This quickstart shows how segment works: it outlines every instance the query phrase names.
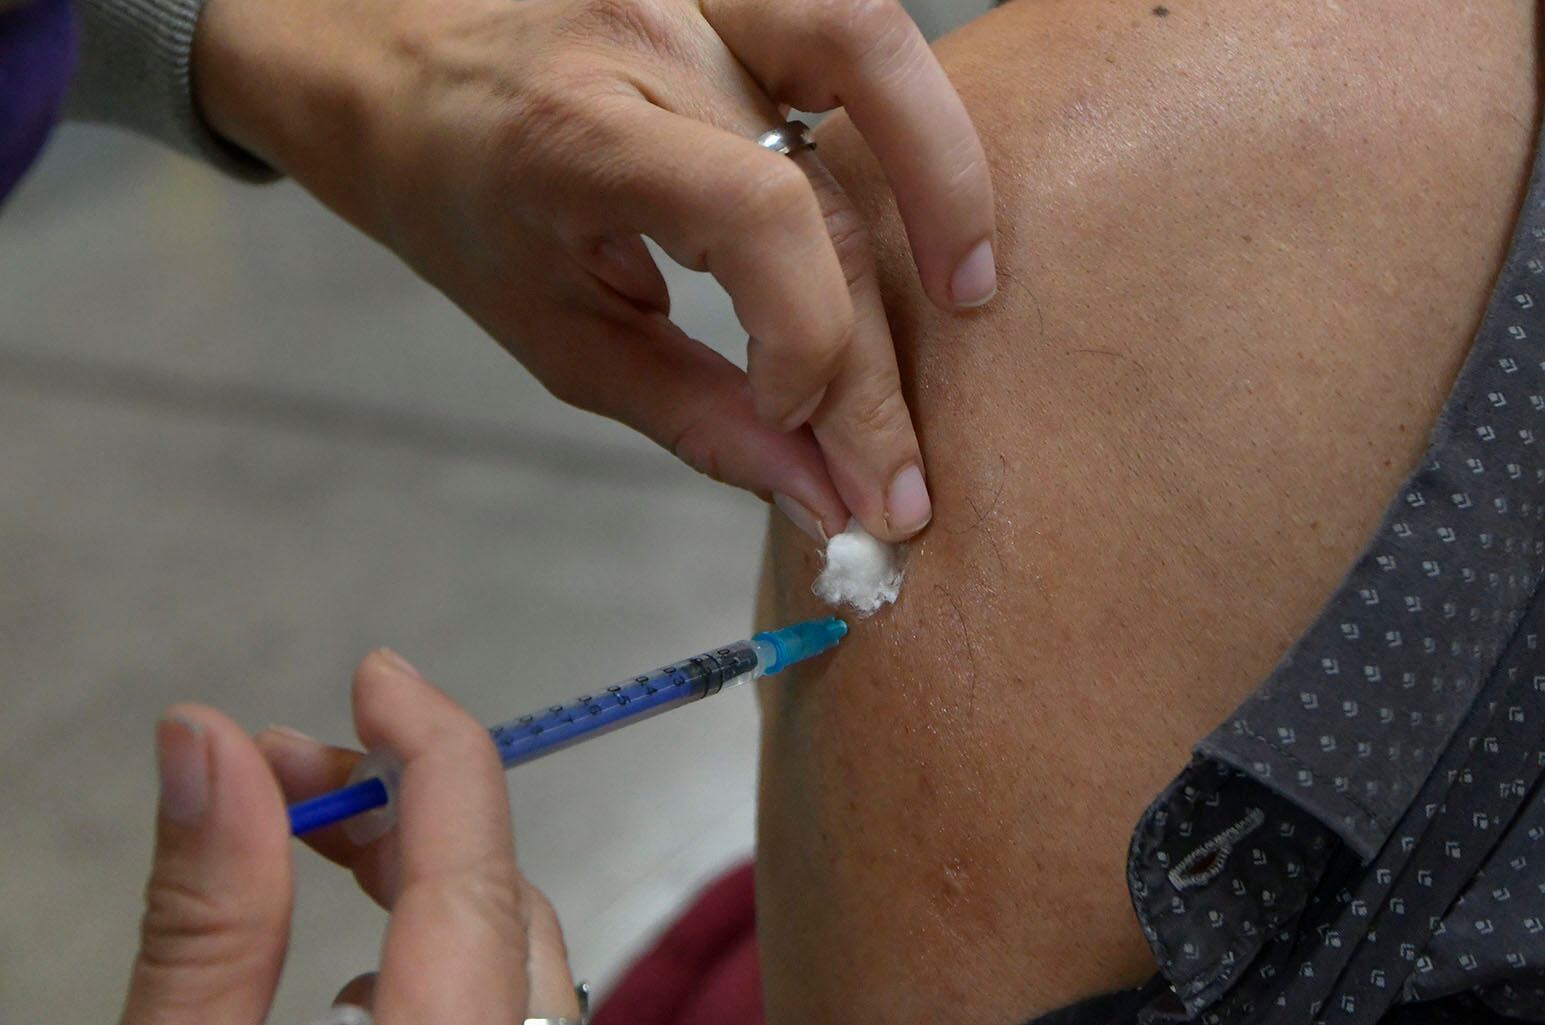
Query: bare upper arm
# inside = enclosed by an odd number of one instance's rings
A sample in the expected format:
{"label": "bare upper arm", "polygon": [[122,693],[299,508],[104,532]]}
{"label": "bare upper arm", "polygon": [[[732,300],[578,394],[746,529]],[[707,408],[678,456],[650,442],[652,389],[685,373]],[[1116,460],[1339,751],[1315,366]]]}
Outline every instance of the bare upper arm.
{"label": "bare upper arm", "polygon": [[[840,120],[822,128],[822,152],[874,222],[893,324],[927,459],[937,515],[914,547],[901,602],[855,628],[836,656],[808,674],[766,686],[759,891],[770,1021],[1010,1020],[1140,977],[1152,969],[1124,892],[1126,836],[1142,808],[1183,763],[1190,746],[1247,693],[1313,615],[1411,463],[1462,359],[1505,247],[1531,155],[1536,111],[1534,5],[1361,4],[1219,3],[1098,3],[1019,0],[939,45],[987,143],[1000,203],[999,299],[975,316],[945,316],[923,299],[873,164]],[[801,534],[779,527],[772,534],[767,618],[789,621],[818,609],[807,590],[818,559]]]}

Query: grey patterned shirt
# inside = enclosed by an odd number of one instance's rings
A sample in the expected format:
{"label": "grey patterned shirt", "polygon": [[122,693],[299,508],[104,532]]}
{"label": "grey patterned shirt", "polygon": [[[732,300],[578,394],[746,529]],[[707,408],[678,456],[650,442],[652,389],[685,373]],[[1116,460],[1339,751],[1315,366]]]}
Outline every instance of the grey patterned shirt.
{"label": "grey patterned shirt", "polygon": [[1392,501],[1368,545],[1311,626],[1257,690],[1197,748],[1191,765],[1151,804],[1134,832],[1128,865],[1132,900],[1162,972],[1155,983],[1081,1017],[1075,1008],[1044,1020],[1232,1025],[1481,1022],[1511,1018],[1545,1022],[1545,804],[1536,797],[1545,766],[1545,596],[1545,178],[1538,150],[1531,185],[1485,317],[1420,463]]}

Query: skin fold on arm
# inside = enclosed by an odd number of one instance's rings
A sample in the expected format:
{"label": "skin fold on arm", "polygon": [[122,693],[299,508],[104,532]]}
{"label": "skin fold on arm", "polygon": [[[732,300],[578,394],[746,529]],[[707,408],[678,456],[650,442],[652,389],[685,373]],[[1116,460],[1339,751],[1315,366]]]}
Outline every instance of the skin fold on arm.
{"label": "skin fold on arm", "polygon": [[[913,545],[900,602],[855,627],[835,655],[764,686],[758,869],[759,933],[770,1023],[1012,1022],[1147,978],[1154,968],[1126,896],[1125,861],[1131,826],[1204,735],[1272,668],[1337,582],[1417,456],[1465,354],[1504,254],[1529,170],[1537,120],[1537,8],[1533,2],[1312,4],[1020,0],[971,24],[937,46],[986,142],[998,198],[1000,295],[979,314],[946,315],[923,298],[878,170],[841,116],[821,127],[821,152],[875,227],[881,280],[930,475],[936,518]],[[820,561],[815,544],[775,520],[760,604],[765,625],[820,613],[809,587]]]}

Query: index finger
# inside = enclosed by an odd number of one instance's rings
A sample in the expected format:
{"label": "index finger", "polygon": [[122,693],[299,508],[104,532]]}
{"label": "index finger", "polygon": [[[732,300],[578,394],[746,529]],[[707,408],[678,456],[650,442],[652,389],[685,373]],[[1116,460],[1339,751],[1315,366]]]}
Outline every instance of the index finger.
{"label": "index finger", "polygon": [[[746,362],[750,390],[759,418],[787,431],[812,422],[841,500],[874,536],[903,541],[925,525],[931,514],[917,438],[902,394],[894,347],[879,296],[866,224],[814,154],[803,153],[793,160],[758,146],[755,142],[664,111],[643,110],[629,118],[634,137],[627,150],[639,161],[631,181],[615,190],[611,209],[623,211],[682,264],[710,269],[730,295],[739,318],[752,337]],[[656,403],[653,423],[677,420],[691,407],[661,404],[662,388],[640,389],[637,374],[613,375],[613,382],[629,386],[635,401]]]}
{"label": "index finger", "polygon": [[896,197],[924,289],[934,303],[946,309],[967,309],[985,304],[996,291],[993,194],[984,148],[962,101],[917,26],[896,0],[803,0],[773,4],[731,0],[703,0],[702,9],[719,36],[769,94],[802,110],[823,111],[842,105],[874,153]]}
{"label": "index finger", "polygon": [[678,264],[711,272],[728,294],[740,323],[755,340],[750,377],[753,404],[760,420],[783,431],[802,426],[847,358],[855,324],[852,299],[810,183],[795,162],[726,131],[650,106],[639,106],[617,128],[617,152],[629,153],[632,164],[625,180],[607,184],[607,213],[627,219],[630,227],[654,239]]}
{"label": "index finger", "polygon": [[356,727],[367,748],[390,751],[403,765],[396,800],[401,875],[385,940],[375,998],[379,1021],[508,1021],[527,1007],[528,910],[516,864],[502,767],[486,730],[403,661],[383,650],[364,660],[356,674],[354,694]]}

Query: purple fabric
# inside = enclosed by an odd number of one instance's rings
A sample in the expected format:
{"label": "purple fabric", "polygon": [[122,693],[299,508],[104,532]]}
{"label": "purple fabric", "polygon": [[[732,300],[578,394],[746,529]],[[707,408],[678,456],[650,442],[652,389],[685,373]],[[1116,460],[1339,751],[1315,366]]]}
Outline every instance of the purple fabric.
{"label": "purple fabric", "polygon": [[32,0],[17,7],[0,10],[0,201],[9,193],[38,154],[59,114],[74,60],[75,34],[69,0]]}

